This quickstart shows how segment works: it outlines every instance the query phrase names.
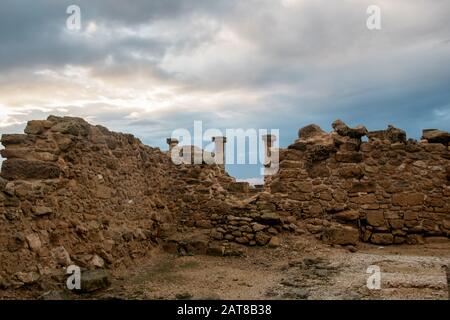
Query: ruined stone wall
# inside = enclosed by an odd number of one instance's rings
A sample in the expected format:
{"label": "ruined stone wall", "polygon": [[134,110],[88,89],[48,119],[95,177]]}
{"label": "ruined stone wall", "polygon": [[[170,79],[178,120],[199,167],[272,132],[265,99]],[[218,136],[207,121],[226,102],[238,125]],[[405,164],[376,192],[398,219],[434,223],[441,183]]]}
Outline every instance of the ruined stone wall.
{"label": "ruined stone wall", "polygon": [[29,121],[24,134],[3,134],[1,141],[6,148],[0,151],[4,159],[0,176],[0,287],[16,287],[37,282],[41,278],[50,278],[62,272],[61,267],[73,264],[87,268],[110,268],[131,263],[135,258],[147,254],[149,250],[171,234],[178,232],[178,223],[185,216],[193,217],[207,207],[209,212],[219,203],[227,185],[234,182],[220,166],[205,165],[191,166],[185,165],[175,166],[167,153],[144,145],[131,135],[112,132],[101,126],[93,126],[78,118],[50,116],[46,121]]}
{"label": "ruined stone wall", "polygon": [[[326,242],[344,245],[364,241],[380,244],[403,243],[418,243],[422,236],[450,236],[450,173],[449,134],[438,130],[425,130],[423,142],[407,140],[404,131],[391,127],[384,131],[368,132],[364,127],[350,128],[340,121],[333,123],[334,132],[328,134],[313,124],[299,130],[299,138],[287,149],[280,149],[280,170],[275,176],[267,176],[264,189],[251,189],[248,184],[237,182],[226,173],[222,165],[173,165],[169,153],[144,145],[132,135],[112,132],[101,126],[92,126],[80,118],[50,116],[46,121],[29,121],[24,134],[2,135],[1,142],[6,148],[0,152],[3,158],[0,180],[0,288],[19,288],[37,283],[51,283],[51,279],[65,274],[62,268],[73,263],[85,268],[111,268],[130,265],[135,258],[146,255],[154,246],[162,244],[169,251],[181,253],[239,254],[232,244],[279,246],[281,233],[309,231]],[[368,143],[360,140],[368,135]]]}
{"label": "ruined stone wall", "polygon": [[[280,169],[277,175],[268,178],[266,188],[272,194],[267,203],[272,203],[278,211],[288,213],[304,222],[309,230],[328,242],[340,244],[353,244],[359,240],[380,244],[416,243],[423,236],[450,236],[450,154],[448,144],[448,133],[440,132],[439,139],[418,142],[413,140],[407,140],[404,132],[391,126],[386,131],[368,132],[364,127],[350,128],[339,120],[332,124],[335,130],[329,134],[314,125],[307,126],[299,131],[299,139],[287,149],[280,150]],[[368,142],[362,142],[360,138],[366,135],[370,138]]]}

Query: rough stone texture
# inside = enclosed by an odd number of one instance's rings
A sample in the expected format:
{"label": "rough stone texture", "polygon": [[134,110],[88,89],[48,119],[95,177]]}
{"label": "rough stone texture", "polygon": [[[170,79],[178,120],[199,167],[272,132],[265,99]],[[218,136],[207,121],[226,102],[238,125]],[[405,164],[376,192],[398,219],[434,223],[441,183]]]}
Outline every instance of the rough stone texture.
{"label": "rough stone texture", "polygon": [[423,129],[422,139],[426,140],[430,143],[441,143],[447,146],[450,141],[450,133],[443,131],[435,129],[425,129],[424,131]]}
{"label": "rough stone texture", "polygon": [[358,126],[354,128],[351,128],[347,126],[344,122],[338,119],[339,120],[335,120],[332,124],[333,129],[335,130],[338,135],[342,136],[346,136],[352,138],[359,139],[364,136],[368,133],[367,129],[363,126]]}
{"label": "rough stone texture", "polygon": [[[275,203],[280,216],[287,217],[291,216],[305,223],[311,232],[322,234],[322,238],[328,242],[338,244],[346,241],[344,234],[334,223],[338,223],[352,227],[359,231],[362,240],[378,244],[407,243],[418,243],[417,236],[450,236],[450,230],[447,222],[450,218],[450,186],[449,182],[450,170],[450,154],[445,132],[425,131],[424,136],[429,142],[419,142],[407,139],[403,130],[390,126],[385,130],[366,133],[364,127],[350,128],[338,119],[333,124],[334,131],[326,134],[316,126],[308,126],[300,130],[300,137],[304,137],[302,148],[299,140],[287,149],[280,149],[280,169],[277,174],[266,178],[266,190],[270,191],[272,197],[266,197],[259,206]],[[320,146],[330,138],[334,140],[334,146],[327,145],[328,150],[336,150],[319,157],[310,157],[315,143]],[[363,142],[359,139],[365,133],[369,136],[369,142]],[[320,135],[320,139],[310,140]]]}
{"label": "rough stone texture", "polygon": [[323,233],[322,238],[325,242],[333,244],[344,245],[355,245],[359,240],[359,233],[357,229],[352,227],[346,226],[341,226],[337,225],[332,227],[327,228]]}
{"label": "rough stone texture", "polygon": [[380,244],[385,245],[392,244],[394,240],[394,236],[392,234],[388,233],[376,233],[371,236],[371,242],[375,244]]}
{"label": "rough stone texture", "polygon": [[386,138],[392,143],[405,143],[406,141],[406,133],[405,131],[394,127],[395,126],[389,125],[387,130],[386,131]]}
{"label": "rough stone texture", "polygon": [[[221,256],[245,256],[244,246],[269,245],[275,247],[280,245],[283,233],[308,231],[329,244],[352,245],[364,241],[382,245],[402,243],[421,244],[427,236],[450,237],[450,157],[448,144],[407,140],[403,131],[391,126],[386,130],[368,133],[364,127],[350,128],[341,121],[334,122],[334,132],[327,133],[314,124],[299,130],[299,138],[286,149],[280,149],[280,168],[276,175],[266,176],[264,187],[250,191],[247,183],[238,183],[224,171],[224,166],[200,164],[173,164],[168,153],[144,145],[132,135],[112,132],[101,126],[93,126],[81,119],[50,116],[47,120],[30,122],[24,135],[2,135],[4,161],[0,175],[0,278],[6,282],[28,284],[56,277],[63,266],[74,263],[86,269],[111,268],[130,264],[132,260],[147,255],[150,249],[161,244],[165,250],[178,254],[209,254]],[[369,142],[360,141],[363,135],[368,135]]]}
{"label": "rough stone texture", "polygon": [[58,178],[61,172],[60,168],[56,164],[44,162],[39,160],[34,161],[19,159],[6,159],[2,165],[2,177],[9,180],[28,179],[53,179]]}
{"label": "rough stone texture", "polygon": [[[223,166],[211,165],[174,165],[167,153],[144,145],[132,135],[112,132],[101,126],[93,126],[79,118],[50,116],[47,120],[29,122],[25,130],[26,134],[2,135],[1,141],[5,148],[1,153],[8,158],[3,161],[0,177],[0,276],[8,281],[19,281],[16,275],[19,271],[23,281],[35,278],[25,276],[37,270],[47,282],[65,266],[74,263],[84,268],[114,268],[144,255],[179,229],[195,228],[195,221],[202,228],[212,228],[211,214],[230,212],[223,200],[237,182],[225,173]],[[248,185],[239,182],[235,197],[242,198],[241,193]],[[197,243],[186,249],[201,252],[206,250]]]}
{"label": "rough stone texture", "polygon": [[367,135],[370,141],[383,141],[387,140],[391,143],[405,143],[406,141],[406,132],[403,130],[395,127],[389,124],[387,130],[381,130],[368,132],[368,134]]}

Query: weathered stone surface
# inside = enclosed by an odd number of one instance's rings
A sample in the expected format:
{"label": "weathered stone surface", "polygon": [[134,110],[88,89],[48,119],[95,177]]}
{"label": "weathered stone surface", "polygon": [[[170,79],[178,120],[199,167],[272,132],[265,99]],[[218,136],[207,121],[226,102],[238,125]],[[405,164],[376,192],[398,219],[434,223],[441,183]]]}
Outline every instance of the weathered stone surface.
{"label": "weathered stone surface", "polygon": [[359,192],[372,193],[376,191],[376,186],[375,182],[371,181],[360,181],[358,182],[354,182],[350,191],[350,192],[357,193]]}
{"label": "weathered stone surface", "polygon": [[364,175],[363,169],[357,164],[348,164],[340,166],[339,171],[339,175],[344,178],[352,178],[361,179]]}
{"label": "weathered stone surface", "polygon": [[309,193],[313,191],[313,186],[311,182],[305,181],[296,181],[292,184],[296,187],[296,191],[297,190],[304,193]]}
{"label": "weathered stone surface", "polygon": [[351,198],[351,201],[361,205],[371,204],[375,204],[377,203],[377,199],[375,195],[373,194],[362,194],[357,197]]}
{"label": "weathered stone surface", "polygon": [[26,240],[31,251],[38,252],[42,245],[42,244],[38,235],[34,233],[33,233],[26,236]]}
{"label": "weathered stone surface", "polygon": [[335,120],[332,124],[333,129],[340,135],[343,136],[347,136],[351,138],[354,138],[359,139],[364,136],[368,133],[367,129],[363,126],[358,126],[354,128],[351,128],[347,126],[344,122],[338,119],[339,120]]}
{"label": "weathered stone surface", "polygon": [[[236,210],[235,228],[242,234],[238,237],[232,236],[230,230],[231,241],[239,241],[248,245],[256,245],[255,234],[250,224],[260,220],[258,213],[252,218],[242,217],[247,211],[242,208],[234,209],[235,204],[242,205],[228,192],[228,186],[236,182],[220,166],[210,165],[175,166],[165,152],[144,145],[131,135],[111,132],[98,126],[91,126],[81,119],[71,118],[49,117],[48,121],[30,122],[25,135],[2,135],[5,155],[17,157],[3,162],[0,196],[0,229],[4,230],[0,235],[0,242],[5,244],[0,250],[1,261],[0,274],[10,278],[17,272],[38,266],[42,272],[71,264],[72,258],[86,266],[98,268],[109,266],[130,265],[131,261],[147,254],[152,247],[177,233],[184,237],[184,230],[177,228],[178,219],[185,219],[180,225],[191,229],[199,221],[198,226],[205,229],[205,239],[197,243],[180,239],[169,243],[174,253],[183,254],[205,254],[210,236],[208,229],[214,227],[222,237],[227,233],[218,231],[222,222],[222,213]],[[20,238],[13,235],[20,230],[28,230]],[[275,206],[261,204],[261,208],[275,210]],[[208,222],[215,213],[214,224]],[[241,198],[241,192],[234,192],[237,198]],[[274,223],[281,224],[280,218],[276,218]]]}
{"label": "weathered stone surface", "polygon": [[4,158],[12,159],[17,158],[25,158],[30,152],[30,150],[26,148],[13,148],[11,149],[6,149],[0,150],[0,155]]}
{"label": "weathered stone surface", "polygon": [[38,281],[40,277],[38,273],[34,272],[19,272],[17,273],[16,274],[16,278],[25,285],[32,284]]}
{"label": "weathered stone surface", "polygon": [[30,120],[32,121],[28,121],[26,128],[24,129],[24,133],[37,135],[43,133],[43,132],[51,127],[53,123],[49,121],[45,120]]}
{"label": "weathered stone surface", "polygon": [[257,232],[255,236],[255,241],[256,241],[258,245],[266,245],[270,240],[271,238],[272,237],[261,231],[259,232]]}
{"label": "weathered stone surface", "polygon": [[[1,255],[0,274],[11,279],[18,272],[37,266],[40,272],[72,263],[69,250],[75,262],[92,268],[115,267],[121,265],[131,265],[133,260],[147,254],[154,245],[161,243],[173,253],[183,255],[212,253],[214,246],[227,248],[218,250],[218,255],[228,255],[239,251],[227,249],[239,242],[238,247],[269,244],[275,236],[280,240],[288,232],[302,233],[308,231],[332,244],[354,244],[360,240],[389,243],[391,234],[395,243],[412,242],[416,236],[448,237],[450,226],[447,217],[450,190],[448,186],[450,171],[448,147],[440,144],[407,140],[402,130],[390,127],[379,134],[380,138],[361,143],[365,128],[350,128],[342,123],[335,123],[335,131],[327,133],[314,125],[302,130],[294,148],[280,149],[280,169],[274,176],[265,176],[265,185],[258,189],[248,189],[226,174],[222,165],[174,165],[168,153],[144,145],[131,135],[111,132],[100,126],[92,126],[77,118],[49,117],[48,122],[32,122],[28,127],[26,135],[2,135],[7,157],[1,175],[9,177],[0,181],[0,230]],[[203,236],[196,243],[191,234]],[[185,146],[187,150],[202,151],[191,146]]]}
{"label": "weathered stone surface", "polygon": [[425,241],[422,235],[416,234],[408,234],[406,237],[406,242],[409,244],[413,244],[411,245],[418,244],[424,244],[425,242]]}
{"label": "weathered stone surface", "polygon": [[334,140],[331,135],[323,131],[319,126],[315,125],[309,125],[299,130],[299,138],[293,144],[289,146],[289,149],[301,150],[306,152],[306,156],[308,160],[312,162],[321,161],[326,159],[335,152]]}
{"label": "weathered stone surface", "polygon": [[252,228],[254,232],[262,231],[263,230],[267,228],[267,226],[257,223],[256,223],[254,224],[253,224]]}
{"label": "weathered stone surface", "polygon": [[345,211],[339,212],[335,214],[335,218],[340,220],[347,221],[353,221],[358,219],[359,217],[359,212],[355,210],[349,210]]}
{"label": "weathered stone surface", "polygon": [[213,256],[223,256],[225,252],[225,247],[221,245],[216,245],[212,244],[208,247],[207,252],[207,254]]}
{"label": "weathered stone surface", "polygon": [[279,237],[275,236],[272,236],[268,244],[268,247],[273,248],[279,247],[281,245],[281,241]]}
{"label": "weathered stone surface", "polygon": [[193,254],[203,255],[207,253],[208,247],[208,242],[207,238],[203,237],[195,237],[192,239],[188,240],[188,243],[186,247],[188,253]]}
{"label": "weathered stone surface", "polygon": [[105,261],[99,256],[95,254],[90,261],[90,265],[93,267],[99,268],[103,268],[105,265]]}
{"label": "weathered stone surface", "polygon": [[249,189],[250,187],[248,182],[236,182],[228,185],[227,189],[229,192],[238,193],[245,193],[249,192]]}
{"label": "weathered stone surface", "polygon": [[307,159],[311,162],[315,162],[322,161],[327,159],[335,152],[335,148],[332,142],[330,141],[324,141],[320,143],[322,144],[312,145],[314,146],[309,146],[306,151],[306,155]]}
{"label": "weathered stone surface", "polygon": [[330,244],[345,245],[355,245],[359,240],[359,233],[358,229],[348,226],[334,226],[327,228],[323,231],[322,238],[323,241]]}
{"label": "weathered stone surface", "polygon": [[326,134],[326,132],[321,129],[320,126],[316,125],[317,124],[311,124],[299,129],[298,133],[298,137],[304,140],[305,140]]}
{"label": "weathered stone surface", "polygon": [[392,143],[405,143],[406,141],[406,133],[405,131],[395,127],[391,125],[390,124],[385,132],[385,137]]}
{"label": "weathered stone surface", "polygon": [[26,145],[28,141],[32,142],[34,140],[25,134],[2,134],[1,137],[1,142],[6,148],[6,146],[15,145]]}
{"label": "weathered stone surface", "polygon": [[443,131],[435,129],[424,129],[422,135],[422,139],[424,139],[431,143],[441,143],[445,145],[448,145],[450,141],[450,133]]}
{"label": "weathered stone surface", "polygon": [[385,225],[384,214],[382,210],[371,210],[367,212],[366,217],[367,223],[373,226],[377,227]]}
{"label": "weathered stone surface", "polygon": [[51,179],[58,178],[61,172],[60,168],[55,164],[47,162],[39,161],[35,161],[19,159],[6,159],[2,164],[1,176],[6,179],[10,180],[17,179]]}
{"label": "weathered stone surface", "polygon": [[34,210],[34,215],[37,216],[42,216],[46,215],[51,214],[53,213],[53,209],[49,207],[43,206],[37,206]]}
{"label": "weathered stone surface", "polygon": [[394,238],[392,234],[388,233],[373,233],[371,237],[371,242],[375,244],[386,245],[392,244],[394,242]]}
{"label": "weathered stone surface", "polygon": [[51,253],[56,263],[57,263],[62,266],[69,266],[72,262],[69,254],[66,249],[62,246],[58,246],[60,247],[53,248],[51,251]]}
{"label": "weathered stone surface", "polygon": [[223,233],[217,231],[217,229],[213,229],[211,232],[211,237],[216,240],[222,240],[224,236]]}
{"label": "weathered stone surface", "polygon": [[99,269],[97,270],[90,270],[82,271],[81,276],[81,288],[80,292],[85,293],[93,292],[102,289],[109,287],[111,283],[109,273],[105,270]]}
{"label": "weathered stone surface", "polygon": [[272,224],[281,222],[280,221],[280,216],[275,212],[265,212],[261,215],[260,219],[266,223]]}
{"label": "weathered stone surface", "polygon": [[211,221],[210,220],[202,219],[203,220],[196,221],[196,226],[200,228],[209,229],[213,228],[212,227]]}
{"label": "weathered stone surface", "polygon": [[80,118],[70,117],[61,117],[63,118],[55,117],[49,118],[49,120],[57,120],[57,122],[51,129],[52,131],[57,132],[64,134],[68,134],[76,136],[86,136],[90,133],[90,128],[89,124]]}
{"label": "weathered stone surface", "polygon": [[0,178],[0,192],[3,192],[4,191],[7,184],[7,180],[6,180],[1,177]]}
{"label": "weathered stone surface", "polygon": [[63,151],[63,152],[68,150],[71,146],[73,146],[74,141],[73,140],[70,136],[62,135],[55,134],[54,138],[59,150]]}
{"label": "weathered stone surface", "polygon": [[378,141],[386,139],[386,135],[385,130],[375,130],[377,131],[372,131],[368,132],[367,137],[368,135],[369,141]]}
{"label": "weathered stone surface", "polygon": [[353,151],[354,152],[350,151],[351,152],[337,152],[335,157],[336,161],[340,162],[349,163],[358,163],[362,161],[362,153]]}
{"label": "weathered stone surface", "polygon": [[394,205],[403,206],[415,206],[422,205],[424,202],[425,197],[424,194],[416,192],[411,192],[413,193],[398,193],[393,195],[392,198],[392,202]]}
{"label": "weathered stone surface", "polygon": [[46,292],[40,296],[39,297],[38,299],[41,300],[48,300],[52,301],[63,300],[69,300],[69,297],[67,293],[61,290],[52,290]]}

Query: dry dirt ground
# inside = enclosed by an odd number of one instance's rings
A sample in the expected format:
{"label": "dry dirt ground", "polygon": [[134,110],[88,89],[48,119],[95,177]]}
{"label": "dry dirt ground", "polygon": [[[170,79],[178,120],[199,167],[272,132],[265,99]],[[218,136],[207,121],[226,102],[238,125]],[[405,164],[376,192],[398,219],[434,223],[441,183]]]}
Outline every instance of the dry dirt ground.
{"label": "dry dirt ground", "polygon": [[[333,248],[325,245],[313,238],[304,235],[284,237],[282,244],[279,248],[247,248],[245,257],[181,256],[155,251],[151,258],[125,270],[119,270],[114,273],[112,287],[86,298],[105,299],[449,299],[448,279],[443,265],[450,266],[450,241],[444,239],[439,242],[412,246],[405,245],[384,247],[362,244],[356,248]],[[367,280],[370,275],[366,269],[371,265],[379,266],[381,273],[381,288],[377,290],[368,290]]]}

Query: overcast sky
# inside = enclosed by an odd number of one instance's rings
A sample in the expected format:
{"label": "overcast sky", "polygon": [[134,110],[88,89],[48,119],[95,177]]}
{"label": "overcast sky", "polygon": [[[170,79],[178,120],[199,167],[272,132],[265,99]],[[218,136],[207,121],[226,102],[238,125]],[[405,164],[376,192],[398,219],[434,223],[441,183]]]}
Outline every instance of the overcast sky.
{"label": "overcast sky", "polygon": [[[50,114],[82,116],[94,124],[101,124],[113,130],[133,133],[145,143],[167,149],[165,139],[176,128],[192,128],[194,120],[202,120],[204,128],[279,128],[281,146],[288,146],[296,137],[298,128],[314,122],[331,131],[331,122],[339,117],[350,125],[363,124],[370,130],[383,129],[392,124],[406,130],[409,137],[419,138],[422,128],[450,129],[450,0],[198,0],[108,0],[67,1],[63,0],[0,0],[0,133],[21,132],[27,120],[45,118]],[[81,30],[76,32],[66,29],[67,7],[73,3],[81,8]],[[370,31],[366,26],[368,5],[377,5],[381,8],[382,30]],[[231,173],[243,179],[258,175],[258,169],[230,168]]]}

